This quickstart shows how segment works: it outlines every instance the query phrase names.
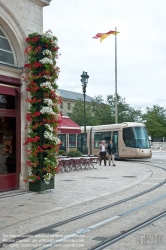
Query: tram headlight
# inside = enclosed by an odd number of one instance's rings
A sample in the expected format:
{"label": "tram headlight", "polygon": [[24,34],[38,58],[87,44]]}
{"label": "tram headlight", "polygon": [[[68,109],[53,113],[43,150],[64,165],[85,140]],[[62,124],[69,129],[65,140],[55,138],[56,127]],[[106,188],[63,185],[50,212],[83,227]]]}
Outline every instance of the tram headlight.
{"label": "tram headlight", "polygon": [[143,150],[139,149],[136,150],[139,152],[145,152]]}

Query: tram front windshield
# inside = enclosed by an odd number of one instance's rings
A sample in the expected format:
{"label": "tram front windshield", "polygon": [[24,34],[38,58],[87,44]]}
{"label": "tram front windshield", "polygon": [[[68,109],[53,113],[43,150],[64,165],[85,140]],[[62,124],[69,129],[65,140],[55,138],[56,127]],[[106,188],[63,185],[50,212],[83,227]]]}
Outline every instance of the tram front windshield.
{"label": "tram front windshield", "polygon": [[123,131],[123,139],[126,146],[126,147],[139,148],[150,148],[150,144],[146,128],[144,127],[130,127],[128,128],[124,128]]}

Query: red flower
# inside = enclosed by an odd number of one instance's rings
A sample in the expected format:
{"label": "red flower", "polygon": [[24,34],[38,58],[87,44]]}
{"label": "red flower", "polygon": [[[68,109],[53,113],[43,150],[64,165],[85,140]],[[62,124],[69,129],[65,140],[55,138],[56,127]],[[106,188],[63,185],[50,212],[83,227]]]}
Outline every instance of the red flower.
{"label": "red flower", "polygon": [[28,145],[27,144],[35,142],[35,143],[40,140],[40,137],[38,136],[33,137],[35,138],[28,137],[25,142],[24,145]]}
{"label": "red flower", "polygon": [[44,151],[41,146],[38,145],[37,150],[38,148],[38,152],[44,152]]}
{"label": "red flower", "polygon": [[42,64],[39,62],[34,62],[34,66],[35,68],[42,67]]}
{"label": "red flower", "polygon": [[39,40],[39,36],[35,36],[37,37],[30,38],[28,37],[25,39],[27,43],[33,43],[38,41]]}
{"label": "red flower", "polygon": [[32,162],[31,161],[27,161],[26,163],[30,168],[32,166]]}
{"label": "red flower", "polygon": [[60,47],[52,47],[52,51],[57,51],[59,48]]}
{"label": "red flower", "polygon": [[32,117],[31,113],[27,113],[26,115],[26,119],[30,122],[32,121]]}
{"label": "red flower", "polygon": [[41,115],[41,112],[37,111],[35,112],[34,112],[33,116],[37,117]]}
{"label": "red flower", "polygon": [[37,46],[39,47],[36,47],[35,52],[38,53],[40,53],[38,52],[42,49],[41,46]]}
{"label": "red flower", "polygon": [[33,128],[31,129],[35,129],[39,127],[40,125],[41,124],[37,123],[31,127]]}
{"label": "red flower", "polygon": [[33,51],[33,47],[32,46],[28,46],[25,50],[24,52],[25,54],[29,54],[32,49]]}
{"label": "red flower", "polygon": [[32,99],[30,98],[28,98],[24,101],[31,103],[32,104],[37,102],[37,99],[36,98]]}
{"label": "red flower", "polygon": [[36,82],[31,81],[28,85],[26,89],[28,91],[33,93],[37,91],[39,88],[39,87]]}
{"label": "red flower", "polygon": [[32,65],[30,64],[26,64],[25,63],[24,68],[27,68],[32,69]]}

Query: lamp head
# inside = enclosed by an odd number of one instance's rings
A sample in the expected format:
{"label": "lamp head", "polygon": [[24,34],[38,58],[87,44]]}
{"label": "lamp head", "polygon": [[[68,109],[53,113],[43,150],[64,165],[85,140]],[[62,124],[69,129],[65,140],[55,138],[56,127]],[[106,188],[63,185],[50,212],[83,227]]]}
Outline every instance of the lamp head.
{"label": "lamp head", "polygon": [[84,82],[87,86],[89,75],[86,73],[88,72],[83,71],[83,75],[82,73],[81,77],[82,86]]}

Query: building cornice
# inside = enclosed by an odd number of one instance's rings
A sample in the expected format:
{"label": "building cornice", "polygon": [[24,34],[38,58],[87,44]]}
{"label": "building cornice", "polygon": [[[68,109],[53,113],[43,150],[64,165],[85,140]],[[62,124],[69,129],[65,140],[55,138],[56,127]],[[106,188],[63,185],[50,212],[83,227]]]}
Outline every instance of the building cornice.
{"label": "building cornice", "polygon": [[7,66],[3,66],[5,65],[0,64],[0,70],[7,71],[15,73],[19,73],[20,74],[22,72],[23,68],[18,68]]}
{"label": "building cornice", "polygon": [[37,4],[43,7],[48,6],[51,4],[49,3],[53,0],[30,0]]}

